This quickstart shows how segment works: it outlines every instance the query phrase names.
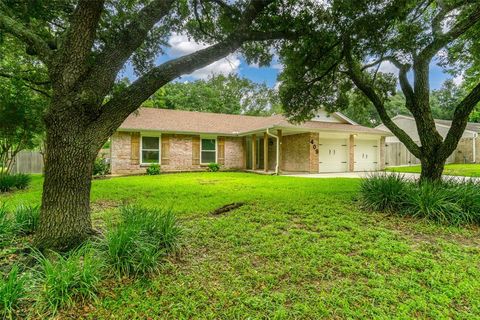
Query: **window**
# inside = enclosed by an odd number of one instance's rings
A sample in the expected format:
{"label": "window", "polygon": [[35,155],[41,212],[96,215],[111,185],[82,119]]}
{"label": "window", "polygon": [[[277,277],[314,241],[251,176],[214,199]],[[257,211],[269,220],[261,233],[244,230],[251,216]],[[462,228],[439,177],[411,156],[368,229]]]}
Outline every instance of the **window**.
{"label": "window", "polygon": [[216,161],[216,139],[201,139],[201,162],[202,164],[215,163]]}
{"label": "window", "polygon": [[141,163],[145,164],[158,163],[159,163],[159,157],[160,153],[159,146],[159,137],[150,137],[142,136],[141,153]]}

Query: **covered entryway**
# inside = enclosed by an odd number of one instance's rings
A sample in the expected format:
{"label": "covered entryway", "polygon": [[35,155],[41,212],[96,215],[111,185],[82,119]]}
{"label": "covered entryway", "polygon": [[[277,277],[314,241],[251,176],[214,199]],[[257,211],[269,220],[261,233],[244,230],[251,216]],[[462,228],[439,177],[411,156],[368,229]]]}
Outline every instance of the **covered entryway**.
{"label": "covered entryway", "polygon": [[319,173],[336,172],[344,172],[348,171],[348,139],[332,139],[320,138],[318,147],[319,153]]}
{"label": "covered entryway", "polygon": [[360,140],[355,140],[355,153],[354,160],[355,158],[354,167],[354,171],[374,171],[378,170],[379,148],[379,140],[362,140],[358,139]]}

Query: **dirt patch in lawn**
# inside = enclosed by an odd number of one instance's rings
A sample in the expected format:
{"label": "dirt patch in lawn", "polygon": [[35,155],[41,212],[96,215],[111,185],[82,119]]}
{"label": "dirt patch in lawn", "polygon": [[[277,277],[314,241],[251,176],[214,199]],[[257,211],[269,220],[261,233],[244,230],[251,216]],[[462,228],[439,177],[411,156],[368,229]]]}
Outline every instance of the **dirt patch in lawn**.
{"label": "dirt patch in lawn", "polygon": [[98,212],[110,209],[114,209],[117,208],[123,204],[119,201],[102,199],[103,200],[98,200],[94,202],[92,202],[91,206],[91,210],[94,212]]}

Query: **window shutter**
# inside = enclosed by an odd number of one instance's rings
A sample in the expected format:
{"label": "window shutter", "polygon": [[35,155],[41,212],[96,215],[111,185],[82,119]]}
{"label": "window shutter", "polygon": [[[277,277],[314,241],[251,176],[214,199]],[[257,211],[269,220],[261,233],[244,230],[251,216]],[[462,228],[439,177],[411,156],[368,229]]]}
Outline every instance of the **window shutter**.
{"label": "window shutter", "polygon": [[194,136],[192,139],[192,165],[200,165],[200,137],[198,136]]}
{"label": "window shutter", "polygon": [[217,148],[218,146],[217,154],[217,158],[218,164],[224,165],[225,163],[225,137],[218,137],[217,140]]}
{"label": "window shutter", "polygon": [[137,165],[139,164],[140,148],[140,133],[138,132],[132,132],[131,135],[131,164]]}
{"label": "window shutter", "polygon": [[161,139],[161,164],[164,165],[169,165],[170,145],[170,135],[162,134]]}

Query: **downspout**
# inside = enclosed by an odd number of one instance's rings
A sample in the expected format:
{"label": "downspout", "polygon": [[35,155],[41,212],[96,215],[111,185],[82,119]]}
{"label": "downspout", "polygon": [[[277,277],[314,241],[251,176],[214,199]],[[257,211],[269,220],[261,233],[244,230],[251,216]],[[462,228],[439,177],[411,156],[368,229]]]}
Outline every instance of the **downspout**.
{"label": "downspout", "polygon": [[279,158],[280,154],[279,150],[280,148],[280,144],[279,137],[269,132],[269,128],[267,128],[266,131],[267,135],[268,135],[276,139],[276,159],[275,174],[278,175],[279,169]]}

